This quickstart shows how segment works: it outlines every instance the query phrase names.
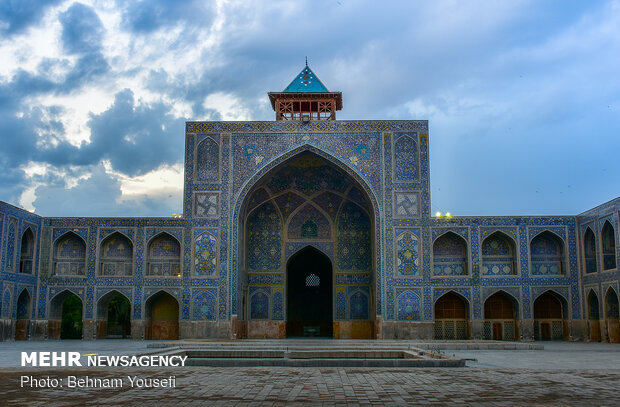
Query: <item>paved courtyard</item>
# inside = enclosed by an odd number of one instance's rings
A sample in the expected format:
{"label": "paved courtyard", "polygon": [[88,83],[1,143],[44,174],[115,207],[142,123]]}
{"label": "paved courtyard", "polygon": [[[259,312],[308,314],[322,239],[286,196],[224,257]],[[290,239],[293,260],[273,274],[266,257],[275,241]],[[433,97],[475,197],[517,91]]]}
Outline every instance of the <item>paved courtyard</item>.
{"label": "paved courtyard", "polygon": [[[104,405],[143,406],[156,402],[156,406],[213,405],[450,405],[495,406],[620,406],[620,344],[544,343],[545,350],[519,351],[444,351],[470,359],[466,368],[412,369],[320,368],[111,368],[21,368],[12,362],[21,349],[95,351],[102,354],[125,354],[144,351],[146,343],[125,341],[69,342],[0,343],[0,395],[0,405],[31,406],[35,405],[56,406]],[[66,384],[70,374],[79,378],[122,378],[122,387],[108,388],[69,388]],[[171,375],[175,376],[175,387],[149,388],[132,387],[128,377],[168,379]],[[62,380],[64,387],[46,388],[20,387],[21,375]]]}

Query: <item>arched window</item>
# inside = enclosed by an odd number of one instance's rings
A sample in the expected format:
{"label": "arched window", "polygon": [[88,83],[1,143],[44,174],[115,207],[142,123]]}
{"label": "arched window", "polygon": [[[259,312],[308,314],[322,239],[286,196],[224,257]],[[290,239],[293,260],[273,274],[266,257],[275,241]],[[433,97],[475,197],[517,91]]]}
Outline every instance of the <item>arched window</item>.
{"label": "arched window", "polygon": [[602,243],[603,265],[603,270],[608,270],[616,268],[616,257],[615,232],[613,227],[609,221],[605,221],[605,222],[601,231]]}
{"label": "arched window", "polygon": [[516,274],[515,259],[515,245],[513,240],[504,233],[497,231],[488,236],[482,243],[482,265],[481,270],[483,275],[512,275]]}
{"label": "arched window", "polygon": [[23,233],[21,241],[20,264],[19,272],[22,273],[31,274],[33,270],[34,243],[34,235],[30,228],[27,228],[25,232]]}
{"label": "arched window", "polygon": [[101,244],[100,275],[111,276],[128,276],[132,275],[133,265],[133,244],[126,236],[118,232],[114,232],[103,240]]}
{"label": "arched window", "polygon": [[433,244],[433,276],[443,276],[468,275],[467,262],[467,242],[460,236],[453,232],[447,232],[435,240]]}
{"label": "arched window", "polygon": [[148,248],[148,264],[147,275],[154,276],[175,276],[180,277],[181,273],[180,262],[180,244],[175,238],[167,233],[163,232],[152,239]]}
{"label": "arched window", "polygon": [[536,275],[557,275],[565,273],[563,265],[564,259],[564,243],[558,236],[553,233],[548,231],[544,231],[536,236],[530,243],[530,249],[532,268],[531,274]]}
{"label": "arched window", "polygon": [[57,239],[54,245],[54,274],[59,276],[66,275],[85,275],[86,245],[83,239],[73,232],[68,232]]}
{"label": "arched window", "polygon": [[594,234],[588,226],[584,235],[584,249],[585,265],[585,269],[586,273],[596,273],[596,259],[595,238]]}

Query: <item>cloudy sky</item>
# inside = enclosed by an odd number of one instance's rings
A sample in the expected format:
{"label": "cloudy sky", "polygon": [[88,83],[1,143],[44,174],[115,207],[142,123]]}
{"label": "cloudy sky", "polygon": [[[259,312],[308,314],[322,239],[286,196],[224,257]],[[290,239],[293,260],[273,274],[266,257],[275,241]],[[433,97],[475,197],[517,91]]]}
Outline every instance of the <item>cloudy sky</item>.
{"label": "cloudy sky", "polygon": [[620,1],[361,1],[343,0],[327,1],[83,0],[1,0],[0,9],[0,199],[46,216],[166,216],[182,210],[184,127],[185,120],[274,120],[266,91],[282,91],[303,67],[306,54],[313,70],[330,90],[343,91],[344,106],[339,119],[428,119],[430,127],[432,210],[464,215],[576,214],[620,195]]}

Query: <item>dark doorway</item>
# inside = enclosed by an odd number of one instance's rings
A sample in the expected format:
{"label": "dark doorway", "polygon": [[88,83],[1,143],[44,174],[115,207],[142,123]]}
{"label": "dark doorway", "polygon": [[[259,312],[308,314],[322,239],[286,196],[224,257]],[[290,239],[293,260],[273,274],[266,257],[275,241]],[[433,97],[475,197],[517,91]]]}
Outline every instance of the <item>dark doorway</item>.
{"label": "dark doorway", "polygon": [[146,326],[145,339],[166,340],[175,340],[179,339],[179,302],[171,295],[164,291],[160,291],[148,299],[145,304],[146,314]]}
{"label": "dark doorway", "polygon": [[82,339],[82,300],[73,293],[66,298],[62,304],[62,315],[60,337],[62,339]]}
{"label": "dark doorway", "polygon": [[333,337],[333,322],[332,265],[330,259],[320,251],[312,247],[306,247],[291,257],[287,266],[287,315],[286,332],[288,337],[314,336]]}
{"label": "dark doorway", "polygon": [[130,314],[131,306],[129,301],[123,294],[117,294],[109,303],[107,309],[107,326],[106,332],[108,338],[121,338],[123,339],[131,335],[131,327]]}

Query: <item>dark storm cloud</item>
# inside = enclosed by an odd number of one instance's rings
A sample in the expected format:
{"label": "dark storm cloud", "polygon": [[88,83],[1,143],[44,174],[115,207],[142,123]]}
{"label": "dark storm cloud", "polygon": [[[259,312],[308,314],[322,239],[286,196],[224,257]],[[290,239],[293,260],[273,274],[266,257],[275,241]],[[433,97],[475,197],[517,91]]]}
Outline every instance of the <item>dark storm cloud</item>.
{"label": "dark storm cloud", "polygon": [[0,3],[0,33],[11,35],[21,32],[30,26],[38,22],[46,12],[48,8],[61,2],[63,0],[2,0]]}
{"label": "dark storm cloud", "polygon": [[183,144],[184,120],[175,118],[170,113],[170,107],[162,103],[134,106],[134,96],[132,91],[125,89],[117,94],[113,105],[106,111],[98,115],[92,115],[88,124],[91,130],[91,141],[80,148],[79,154],[93,163],[101,159],[109,159],[115,170],[131,175],[143,174],[158,167],[162,164],[173,164],[181,160],[183,156]]}
{"label": "dark storm cloud", "polygon": [[197,25],[193,28],[208,26],[212,18],[214,1],[190,0],[145,0],[139,1],[128,2],[123,13],[123,18],[125,25],[133,31],[141,33],[148,33],[162,27],[174,25],[182,22],[186,24]]}
{"label": "dark storm cloud", "polygon": [[168,194],[154,194],[150,196],[141,196],[136,199],[122,199],[121,184],[118,179],[106,173],[102,165],[84,168],[82,172],[90,174],[88,178],[79,180],[75,186],[67,189],[65,179],[61,177],[48,176],[43,185],[37,187],[34,205],[37,209],[37,214],[45,216],[170,216],[172,212],[171,208],[180,208],[181,204],[180,196],[172,197]]}

